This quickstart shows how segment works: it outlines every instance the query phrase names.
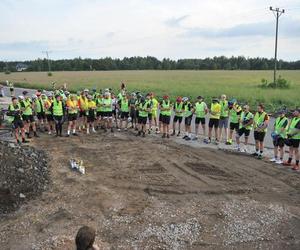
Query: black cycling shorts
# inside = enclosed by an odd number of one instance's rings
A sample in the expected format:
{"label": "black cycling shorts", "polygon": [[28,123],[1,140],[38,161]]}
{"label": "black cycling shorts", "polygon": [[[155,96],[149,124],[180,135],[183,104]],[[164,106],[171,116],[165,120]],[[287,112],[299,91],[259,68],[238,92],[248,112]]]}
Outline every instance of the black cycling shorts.
{"label": "black cycling shorts", "polygon": [[38,120],[42,120],[46,118],[45,113],[43,112],[39,112],[41,113],[37,113],[37,116]]}
{"label": "black cycling shorts", "polygon": [[165,124],[169,125],[170,123],[170,119],[171,117],[167,115],[162,115],[162,123]]}
{"label": "black cycling shorts", "polygon": [[293,148],[299,148],[300,140],[300,139],[290,139],[291,145]]}
{"label": "black cycling shorts", "polygon": [[152,120],[152,113],[148,113],[148,117],[149,121]]}
{"label": "black cycling shorts", "polygon": [[111,118],[112,116],[112,112],[102,112],[103,117],[107,118]]}
{"label": "black cycling shorts", "polygon": [[24,125],[23,121],[18,119],[19,120],[14,120],[12,124],[13,129],[15,129],[22,128],[20,129],[24,128]]}
{"label": "black cycling shorts", "polygon": [[209,123],[209,128],[214,128],[212,127],[217,128],[219,127],[219,119],[214,118],[210,118]]}
{"label": "black cycling shorts", "polygon": [[96,119],[95,115],[94,114],[92,115],[88,115],[87,118],[87,122],[90,123],[95,121]]}
{"label": "black cycling shorts", "polygon": [[183,117],[181,116],[174,116],[173,122],[176,123],[177,122],[181,123],[183,119]]}
{"label": "black cycling shorts", "polygon": [[32,115],[23,115],[22,117],[25,122],[29,123],[33,123],[35,120],[34,121],[34,116]]}
{"label": "black cycling shorts", "polygon": [[264,138],[266,133],[264,132],[262,132],[254,131],[254,137],[255,141],[259,141],[262,142],[264,141]]}
{"label": "black cycling shorts", "polygon": [[248,137],[250,135],[250,131],[252,130],[247,129],[244,127],[243,127],[239,129],[238,132],[239,137],[241,137],[244,133],[245,137]]}
{"label": "black cycling shorts", "polygon": [[146,125],[147,121],[147,117],[143,117],[139,116],[138,119],[138,123],[141,124]]}
{"label": "black cycling shorts", "polygon": [[54,121],[53,116],[52,114],[46,114],[47,121],[49,122]]}
{"label": "black cycling shorts", "polygon": [[159,121],[162,122],[163,116],[162,114],[159,114]]}
{"label": "black cycling shorts", "polygon": [[284,139],[280,137],[275,140],[273,140],[273,143],[274,147],[282,147],[280,148],[284,147],[285,143],[284,145]]}
{"label": "black cycling shorts", "polygon": [[79,117],[86,117],[87,116],[86,111],[81,110],[79,114]]}
{"label": "black cycling shorts", "polygon": [[129,116],[129,112],[121,112],[121,119],[127,119]]}
{"label": "black cycling shorts", "polygon": [[185,117],[185,125],[190,126],[191,126],[192,119],[192,115],[191,115],[187,117]]}
{"label": "black cycling shorts", "polygon": [[205,125],[206,121],[205,123],[205,118],[204,117],[202,118],[196,117],[195,121],[195,125],[196,123],[197,125],[201,123],[203,125]]}
{"label": "black cycling shorts", "polygon": [[77,114],[68,114],[68,121],[76,121],[77,119]]}
{"label": "black cycling shorts", "polygon": [[234,130],[238,131],[239,129],[239,123],[234,123],[230,122],[230,130]]}

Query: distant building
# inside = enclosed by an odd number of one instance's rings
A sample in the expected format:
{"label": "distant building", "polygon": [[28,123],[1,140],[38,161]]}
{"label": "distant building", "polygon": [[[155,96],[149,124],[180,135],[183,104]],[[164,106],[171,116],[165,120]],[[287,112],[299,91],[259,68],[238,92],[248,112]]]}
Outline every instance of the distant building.
{"label": "distant building", "polygon": [[16,66],[16,70],[19,72],[21,72],[27,69],[28,67],[26,64],[22,63],[18,63]]}

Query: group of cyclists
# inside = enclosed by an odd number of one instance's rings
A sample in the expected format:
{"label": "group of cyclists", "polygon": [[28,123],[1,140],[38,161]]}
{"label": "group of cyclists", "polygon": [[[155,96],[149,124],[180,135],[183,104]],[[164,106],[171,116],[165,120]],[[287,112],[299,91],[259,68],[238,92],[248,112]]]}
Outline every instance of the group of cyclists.
{"label": "group of cyclists", "polygon": [[[46,131],[50,136],[53,132],[58,137],[63,136],[63,124],[67,122],[66,131],[66,136],[77,136],[78,132],[86,134],[95,133],[100,129],[111,132],[132,129],[136,130],[136,136],[145,136],[152,133],[162,134],[162,138],[169,138],[174,135],[187,141],[200,139],[200,131],[204,137],[204,142],[218,144],[222,142],[228,145],[232,145],[235,138],[236,150],[246,152],[251,130],[254,130],[255,148],[253,155],[259,159],[263,159],[264,141],[270,119],[264,108],[264,104],[259,104],[255,112],[251,113],[249,105],[240,106],[236,99],[227,100],[226,94],[218,98],[212,98],[210,106],[206,104],[203,96],[198,96],[194,102],[188,97],[177,97],[173,102],[167,94],[158,99],[152,92],[143,95],[140,91],[129,93],[123,83],[118,94],[114,94],[110,88],[98,91],[96,89],[90,90],[86,89],[75,94],[67,91],[65,87],[58,90],[48,91],[37,90],[32,96],[25,90],[21,96],[12,97],[12,102],[8,108],[7,116],[15,131],[15,136],[18,143],[27,143],[30,136],[39,137],[37,131]],[[300,115],[300,109],[296,109],[289,119],[286,112],[283,108],[272,127],[272,135],[274,146],[274,157],[270,161],[280,164],[291,166],[293,170],[299,170]],[[287,162],[283,161],[285,145],[289,147],[289,157]],[[241,137],[244,137],[244,147],[241,146]]]}

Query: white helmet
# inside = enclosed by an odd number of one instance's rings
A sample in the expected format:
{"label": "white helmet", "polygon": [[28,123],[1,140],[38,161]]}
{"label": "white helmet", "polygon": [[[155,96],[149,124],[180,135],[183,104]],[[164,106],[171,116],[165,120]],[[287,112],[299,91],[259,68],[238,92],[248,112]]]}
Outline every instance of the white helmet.
{"label": "white helmet", "polygon": [[186,102],[190,99],[187,97],[183,97],[182,100],[184,102]]}
{"label": "white helmet", "polygon": [[132,120],[132,118],[130,117],[128,117],[128,122],[129,124]]}
{"label": "white helmet", "polygon": [[24,100],[24,96],[21,95],[17,97],[19,98],[17,99]]}
{"label": "white helmet", "polygon": [[32,97],[32,99],[37,99],[37,95],[33,94]]}

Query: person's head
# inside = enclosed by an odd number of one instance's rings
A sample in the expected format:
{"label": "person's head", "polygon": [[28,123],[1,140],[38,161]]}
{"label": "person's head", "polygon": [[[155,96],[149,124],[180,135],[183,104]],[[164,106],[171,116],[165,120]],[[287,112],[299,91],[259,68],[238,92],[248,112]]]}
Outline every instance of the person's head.
{"label": "person's head", "polygon": [[257,107],[257,111],[259,112],[263,112],[264,110],[264,105],[263,104],[259,104]]}
{"label": "person's head", "polygon": [[77,99],[75,94],[71,94],[70,96],[70,100],[73,101],[75,101]]}
{"label": "person's head", "polygon": [[18,96],[18,101],[20,101],[20,102],[24,100],[25,99],[24,96],[20,96],[22,95]]}
{"label": "person's head", "polygon": [[223,94],[221,96],[221,100],[224,101],[225,101],[227,97],[225,96],[227,95]]}
{"label": "person's head", "polygon": [[244,105],[243,108],[244,113],[245,112],[249,112],[250,107],[248,106],[250,105]]}
{"label": "person's head", "polygon": [[197,101],[202,102],[204,98],[202,96],[198,96],[197,99]]}
{"label": "person's head", "polygon": [[48,97],[44,94],[41,94],[41,98],[42,100],[46,100],[47,98]]}
{"label": "person's head", "polygon": [[105,99],[109,99],[110,95],[110,93],[109,92],[105,92],[104,95],[104,96]]}
{"label": "person's head", "polygon": [[136,93],[134,92],[132,93],[131,94],[131,98],[134,99],[136,98]]}
{"label": "person's head", "polygon": [[22,92],[23,96],[26,97],[28,93],[28,90],[27,92],[26,90]]}
{"label": "person's head", "polygon": [[89,94],[89,90],[88,89],[84,89],[83,92],[84,93],[81,95],[86,96]]}
{"label": "person's head", "polygon": [[37,99],[38,97],[34,94],[33,93],[32,98],[33,101]]}
{"label": "person's head", "polygon": [[212,99],[212,103],[219,103],[219,99],[215,97],[213,98]]}
{"label": "person's head", "polygon": [[52,100],[53,98],[53,93],[51,92],[50,91],[47,95],[48,99]]}
{"label": "person's head", "polygon": [[182,99],[183,103],[187,103],[189,100],[189,98],[187,97],[183,97]]}
{"label": "person's head", "polygon": [[91,95],[87,95],[87,97],[88,101],[92,101],[92,96]]}
{"label": "person's head", "polygon": [[296,108],[294,112],[293,111],[293,116],[296,117],[300,117],[300,108]]}
{"label": "person's head", "polygon": [[181,103],[182,101],[182,97],[178,96],[176,100],[177,103]]}
{"label": "person's head", "polygon": [[147,100],[150,100],[151,98],[151,93],[148,93],[146,96]]}
{"label": "person's head", "polygon": [[16,105],[18,103],[18,99],[16,97],[12,97],[12,101],[13,105]]}
{"label": "person's head", "polygon": [[78,231],[75,239],[76,247],[77,250],[89,250],[93,248],[93,245],[95,241],[95,238],[96,234],[95,229],[92,228],[87,226],[82,226]]}
{"label": "person's head", "polygon": [[282,117],[286,116],[287,112],[286,108],[281,109],[279,112],[278,112],[280,117]]}
{"label": "person's head", "polygon": [[168,95],[164,95],[163,97],[163,101],[164,99],[165,101],[169,100],[169,96]]}
{"label": "person's head", "polygon": [[146,98],[143,96],[140,97],[140,102],[143,103],[146,101]]}
{"label": "person's head", "polygon": [[61,101],[62,98],[61,95],[57,94],[56,93],[55,98],[57,101]]}

